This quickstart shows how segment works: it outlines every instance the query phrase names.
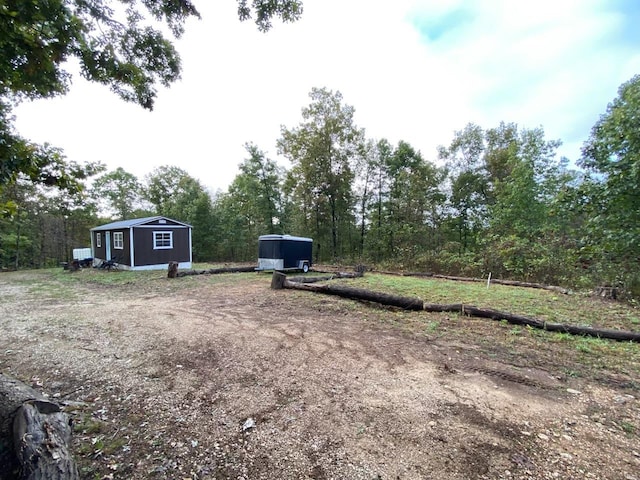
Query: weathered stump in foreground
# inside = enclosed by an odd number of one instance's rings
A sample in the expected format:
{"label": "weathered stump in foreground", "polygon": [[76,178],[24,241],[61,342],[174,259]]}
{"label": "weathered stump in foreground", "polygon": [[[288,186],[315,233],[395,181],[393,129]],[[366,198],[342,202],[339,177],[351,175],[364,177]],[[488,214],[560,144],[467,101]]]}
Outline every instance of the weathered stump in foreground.
{"label": "weathered stump in foreground", "polygon": [[171,261],[168,265],[168,278],[176,278],[178,273],[178,267],[179,263],[175,261]]}
{"label": "weathered stump in foreground", "polygon": [[77,467],[70,451],[71,435],[70,417],[62,411],[58,405],[48,400],[35,390],[19,381],[0,374],[0,480],[28,479],[33,480],[79,480]]}
{"label": "weathered stump in foreground", "polygon": [[286,274],[274,270],[271,283],[271,289],[279,290],[285,288],[285,282],[287,282],[287,279]]}

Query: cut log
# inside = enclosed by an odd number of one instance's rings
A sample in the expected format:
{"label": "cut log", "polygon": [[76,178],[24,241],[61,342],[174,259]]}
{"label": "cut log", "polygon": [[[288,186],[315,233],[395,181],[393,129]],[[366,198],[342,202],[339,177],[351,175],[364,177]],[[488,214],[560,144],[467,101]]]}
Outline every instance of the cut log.
{"label": "cut log", "polygon": [[0,373],[0,467],[0,480],[28,479],[33,480],[74,480],[79,478],[77,467],[70,451],[71,429],[69,416],[60,410],[60,406],[48,400],[35,390],[19,381]]}
{"label": "cut log", "polygon": [[64,480],[79,479],[77,468],[70,451],[71,435],[70,419],[66,414],[52,407],[58,405],[47,402],[31,401],[23,404],[18,410],[15,417],[13,427],[15,451],[22,467],[22,478],[32,480]]}
{"label": "cut log", "polygon": [[423,310],[423,304],[421,299],[406,297],[392,295],[360,289],[347,287],[336,285],[313,285],[296,283],[285,280],[284,287],[294,289],[323,293],[356,300],[360,300],[379,303],[385,305],[393,306],[408,310]]}
{"label": "cut log", "polygon": [[271,289],[278,290],[285,288],[286,278],[287,278],[285,274],[281,272],[277,271],[273,271],[272,279],[271,284]]}
{"label": "cut log", "polygon": [[178,273],[178,269],[179,263],[175,261],[171,261],[168,265],[168,278],[176,278]]}
{"label": "cut log", "polygon": [[618,290],[616,287],[606,286],[599,286],[594,289],[594,295],[607,299],[612,300],[616,300],[618,296]]}
{"label": "cut log", "polygon": [[486,318],[499,321],[505,321],[512,324],[550,331],[622,341],[640,342],[640,332],[605,329],[581,326],[551,323],[531,317],[463,304],[435,304],[425,303],[421,299],[410,297],[403,297],[365,290],[335,285],[312,285],[292,282],[286,279],[283,273],[278,281],[283,281],[283,287],[287,288],[334,295],[355,300],[363,300],[401,308],[409,310],[422,310],[430,312],[453,312],[472,317]]}
{"label": "cut log", "polygon": [[191,276],[195,275],[212,274],[235,273],[239,273],[256,272],[256,266],[243,266],[241,267],[226,267],[213,269],[203,270],[194,270],[182,271],[177,273],[177,277]]}
{"label": "cut log", "polygon": [[[453,276],[436,274],[428,272],[407,272],[403,273],[384,271],[378,271],[378,273],[389,275],[434,278],[454,281],[473,282],[486,282],[486,279],[482,278]],[[528,288],[542,289],[557,292],[563,294],[570,294],[571,291],[565,288],[557,286],[543,284],[508,280],[492,279],[491,280],[491,284],[496,284]]]}
{"label": "cut log", "polygon": [[332,275],[325,276],[305,276],[287,277],[287,281],[295,283],[304,283],[306,284],[332,280],[335,277]]}
{"label": "cut log", "polygon": [[332,275],[320,276],[307,276],[287,277],[288,281],[296,283],[316,283],[322,281],[328,281],[333,279],[354,278],[358,278],[363,276],[363,272],[338,272]]}

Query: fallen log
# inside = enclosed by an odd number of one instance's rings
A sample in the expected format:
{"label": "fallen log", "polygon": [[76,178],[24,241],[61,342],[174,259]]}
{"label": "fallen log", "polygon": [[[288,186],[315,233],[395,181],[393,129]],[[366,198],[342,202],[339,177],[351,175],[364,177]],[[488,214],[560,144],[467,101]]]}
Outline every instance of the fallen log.
{"label": "fallen log", "polygon": [[28,479],[33,480],[74,480],[79,479],[77,467],[70,451],[71,437],[71,425],[69,416],[61,410],[59,405],[50,401],[32,388],[13,378],[0,373],[0,467],[0,480]]}
{"label": "fallen log", "polygon": [[[458,313],[471,317],[486,318],[498,321],[505,321],[511,324],[524,326],[554,332],[570,333],[569,334],[622,341],[640,342],[640,332],[594,328],[592,327],[552,323],[531,317],[501,311],[462,304],[432,304],[424,302],[420,299],[412,297],[404,297],[337,285],[312,285],[292,282],[286,279],[285,275],[279,272],[278,282],[282,284],[277,288],[287,288],[339,296],[345,298],[356,300],[361,300],[417,311],[422,310],[430,312],[449,312]],[[272,280],[272,289],[275,276]]]}
{"label": "fallen log", "polygon": [[286,288],[309,291],[328,294],[356,300],[360,300],[379,303],[385,305],[393,306],[409,310],[423,310],[423,301],[416,298],[398,296],[361,289],[354,288],[337,285],[311,285],[292,282],[285,279],[283,287]]}
{"label": "fallen log", "polygon": [[[430,273],[431,272],[401,272],[377,271],[377,273],[388,275],[434,278],[455,281],[472,282],[487,282],[487,278],[467,277],[453,276]],[[557,292],[563,294],[571,294],[571,290],[558,286],[536,283],[508,280],[495,279],[491,278],[490,283],[495,284],[528,288],[541,289]]]}
{"label": "fallen log", "polygon": [[256,272],[256,266],[245,266],[243,267],[227,267],[210,269],[200,270],[193,270],[183,271],[177,272],[177,277],[191,276],[195,275],[214,274],[233,273],[237,273]]}
{"label": "fallen log", "polygon": [[336,272],[335,274],[323,276],[307,276],[287,277],[288,281],[296,283],[316,283],[322,281],[327,281],[335,279],[354,278],[359,278],[363,276],[363,272]]}
{"label": "fallen log", "polygon": [[[558,286],[548,285],[537,283],[525,282],[509,280],[494,279],[492,278],[489,283],[495,284],[528,288],[541,289],[558,292],[564,294],[571,294],[570,290]],[[487,282],[487,279],[470,277],[461,277],[433,274],[431,275],[417,275],[420,276],[428,276],[435,278],[455,281],[478,282]]]}

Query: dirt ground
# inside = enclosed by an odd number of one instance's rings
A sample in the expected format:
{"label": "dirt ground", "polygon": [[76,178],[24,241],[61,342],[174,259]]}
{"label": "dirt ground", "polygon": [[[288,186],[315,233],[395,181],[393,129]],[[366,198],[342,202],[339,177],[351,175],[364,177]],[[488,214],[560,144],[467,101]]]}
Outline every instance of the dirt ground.
{"label": "dirt ground", "polygon": [[[607,368],[580,371],[580,357],[546,341],[511,345],[502,325],[484,320],[459,320],[443,314],[405,313],[303,292],[269,290],[269,276],[252,274],[204,276],[168,280],[162,272],[142,284],[106,286],[91,282],[91,275],[119,273],[83,271],[83,284],[53,282],[37,271],[0,274],[0,372],[15,376],[67,406],[75,421],[74,452],[84,479],[556,479],[609,479],[640,480],[640,380],[635,374]],[[424,328],[436,320],[441,327],[437,333]]]}

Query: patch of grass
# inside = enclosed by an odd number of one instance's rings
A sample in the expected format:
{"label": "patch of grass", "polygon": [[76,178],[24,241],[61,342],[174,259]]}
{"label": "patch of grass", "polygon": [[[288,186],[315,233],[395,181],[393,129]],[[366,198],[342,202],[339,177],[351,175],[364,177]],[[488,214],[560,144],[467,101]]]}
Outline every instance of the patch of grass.
{"label": "patch of grass", "polygon": [[622,421],[620,424],[621,429],[626,433],[630,435],[632,435],[636,433],[636,426],[632,423],[628,421]]}
{"label": "patch of grass", "polygon": [[460,303],[532,317],[548,322],[583,325],[636,331],[640,322],[637,308],[624,303],[604,302],[599,299],[578,295],[563,295],[542,289],[524,288],[501,285],[492,285],[489,289],[483,282],[469,282],[419,277],[407,277],[378,274],[368,274],[361,278],[345,280],[345,284],[360,288],[389,293],[402,296],[415,297],[429,303],[451,304]]}
{"label": "patch of grass", "polygon": [[83,415],[79,421],[74,422],[73,428],[75,432],[81,433],[87,435],[94,435],[99,433],[103,431],[106,427],[105,423],[102,421],[94,418],[89,415]]}
{"label": "patch of grass", "polygon": [[430,321],[426,326],[425,330],[429,333],[435,333],[435,331],[439,328],[440,324],[440,322],[436,321]]}

